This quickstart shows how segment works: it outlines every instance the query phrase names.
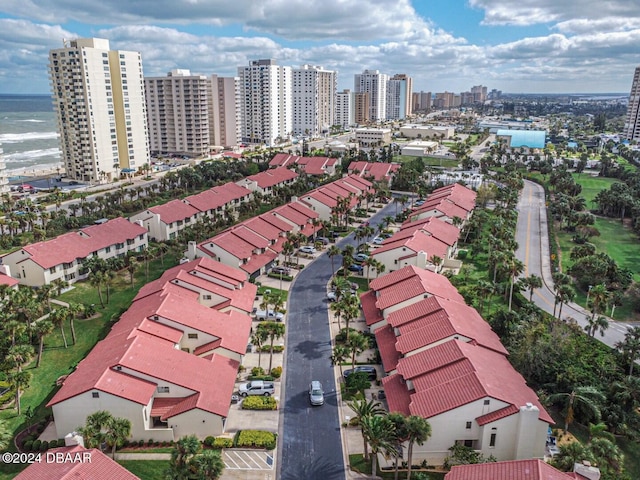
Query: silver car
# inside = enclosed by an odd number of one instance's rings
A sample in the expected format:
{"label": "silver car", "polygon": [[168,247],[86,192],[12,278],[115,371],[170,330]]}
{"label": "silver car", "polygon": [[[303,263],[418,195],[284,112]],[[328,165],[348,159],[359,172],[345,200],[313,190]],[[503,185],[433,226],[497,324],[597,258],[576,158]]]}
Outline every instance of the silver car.
{"label": "silver car", "polygon": [[318,381],[311,381],[309,389],[309,396],[311,405],[318,406],[324,404],[324,394],[321,383]]}

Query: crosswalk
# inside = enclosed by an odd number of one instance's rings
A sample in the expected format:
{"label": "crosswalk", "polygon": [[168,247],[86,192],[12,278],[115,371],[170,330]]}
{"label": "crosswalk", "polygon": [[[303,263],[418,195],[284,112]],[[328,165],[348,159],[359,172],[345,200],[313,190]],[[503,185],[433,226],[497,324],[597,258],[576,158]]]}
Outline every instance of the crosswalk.
{"label": "crosswalk", "polygon": [[224,449],[222,453],[222,459],[225,465],[225,468],[229,470],[262,470],[269,471],[274,469],[274,459],[273,452],[249,450]]}

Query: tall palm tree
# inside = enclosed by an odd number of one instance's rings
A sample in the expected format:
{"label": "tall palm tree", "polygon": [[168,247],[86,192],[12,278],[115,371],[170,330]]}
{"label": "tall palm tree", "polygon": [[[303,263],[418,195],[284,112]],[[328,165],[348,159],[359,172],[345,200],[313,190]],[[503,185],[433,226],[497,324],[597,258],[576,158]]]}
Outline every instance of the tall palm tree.
{"label": "tall palm tree", "polygon": [[355,364],[357,355],[361,353],[367,349],[369,345],[368,339],[361,333],[356,332],[349,336],[346,345],[349,350],[351,354],[351,369],[355,368]]}
{"label": "tall palm tree", "polygon": [[605,401],[605,396],[597,388],[590,386],[575,387],[571,392],[565,393],[556,393],[548,396],[548,400],[553,403],[558,402],[564,402],[566,411],[564,429],[565,434],[568,430],[569,426],[574,420],[575,407],[578,405],[599,421],[600,415],[600,410],[599,403]]}
{"label": "tall palm tree", "polygon": [[166,478],[185,480],[191,477],[190,464],[192,460],[200,451],[202,447],[199,439],[194,434],[180,438],[176,443],[172,451],[171,456],[170,464],[166,474]]}
{"label": "tall palm tree", "polygon": [[604,336],[605,332],[609,326],[609,321],[605,316],[599,315],[596,319],[592,316],[585,316],[588,324],[583,328],[592,339],[595,335],[595,333],[599,331],[601,336]]}
{"label": "tall palm tree", "polygon": [[340,370],[340,378],[343,378],[343,370],[342,365],[349,357],[349,350],[343,345],[338,344],[334,346],[332,351],[331,360],[332,365],[338,365]]}
{"label": "tall palm tree", "polygon": [[522,279],[523,284],[529,289],[530,296],[529,301],[532,302],[533,293],[536,288],[542,288],[542,279],[538,275],[532,274]]}
{"label": "tall palm tree", "polygon": [[36,369],[40,366],[42,358],[44,343],[45,336],[51,333],[54,329],[54,325],[51,321],[47,320],[41,320],[35,323],[35,330],[38,340],[38,352],[37,356]]}
{"label": "tall palm tree", "polygon": [[194,480],[216,480],[220,478],[225,468],[225,464],[221,457],[221,454],[219,450],[205,450],[195,456],[189,464],[194,472]]}
{"label": "tall palm tree", "polygon": [[346,403],[348,404],[346,405],[355,413],[358,423],[361,427],[361,431],[363,436],[364,454],[364,458],[368,461],[369,457],[368,442],[366,437],[362,428],[362,423],[364,418],[379,415],[384,415],[386,412],[380,403],[374,400],[367,401],[366,399],[357,399]]}
{"label": "tall palm tree", "polygon": [[600,284],[593,287],[590,292],[590,298],[592,317],[595,318],[598,313],[603,313],[610,296],[610,292],[609,292],[604,284]]}
{"label": "tall palm tree", "polygon": [[344,309],[342,313],[345,322],[346,336],[346,342],[349,342],[350,321],[355,319],[360,316],[360,303],[357,297],[352,295],[348,295],[343,298],[344,304]]}
{"label": "tall palm tree", "polygon": [[270,352],[269,367],[268,371],[271,372],[272,366],[273,350],[273,346],[275,339],[280,338],[284,335],[285,331],[285,327],[283,323],[279,322],[263,322],[265,328],[268,333],[268,337],[270,342]]}
{"label": "tall palm tree", "polygon": [[629,363],[629,378],[633,375],[634,362],[640,358],[640,327],[634,327],[627,330],[624,340],[616,343],[616,347],[622,354]]}
{"label": "tall palm tree", "polygon": [[262,347],[269,337],[269,334],[266,328],[262,326],[261,322],[257,327],[253,333],[251,337],[251,341],[257,348],[259,356],[258,357],[258,367],[261,368],[261,361]]}
{"label": "tall palm tree", "polygon": [[576,295],[574,288],[570,285],[560,285],[557,289],[556,295],[559,306],[560,306],[558,314],[558,318],[561,319],[562,317],[562,313],[563,305],[573,301]]}
{"label": "tall palm tree", "polygon": [[111,455],[114,460],[117,447],[121,446],[124,442],[131,434],[131,421],[126,418],[111,417],[105,426],[104,439],[105,443],[111,447]]}
{"label": "tall palm tree", "polygon": [[63,341],[65,349],[69,347],[68,346],[64,328],[64,324],[68,317],[68,309],[62,307],[56,309],[51,312],[49,318],[54,325],[60,328],[61,334]]}
{"label": "tall palm tree", "polygon": [[386,415],[372,415],[361,418],[361,426],[363,434],[366,437],[371,449],[372,471],[372,475],[377,475],[377,454],[382,453],[394,455],[397,450],[397,443],[395,435],[395,426],[393,422],[388,419]]}
{"label": "tall palm tree", "polygon": [[508,267],[508,271],[510,275],[510,288],[508,310],[511,311],[512,309],[512,300],[515,280],[517,276],[521,274],[524,270],[524,265],[521,261],[514,257],[511,257],[507,263]]}
{"label": "tall palm tree", "polygon": [[422,445],[431,435],[431,427],[428,421],[423,417],[415,415],[412,415],[406,418],[405,426],[407,433],[408,446],[407,459],[408,465],[407,480],[410,480],[412,468],[412,457],[414,444]]}

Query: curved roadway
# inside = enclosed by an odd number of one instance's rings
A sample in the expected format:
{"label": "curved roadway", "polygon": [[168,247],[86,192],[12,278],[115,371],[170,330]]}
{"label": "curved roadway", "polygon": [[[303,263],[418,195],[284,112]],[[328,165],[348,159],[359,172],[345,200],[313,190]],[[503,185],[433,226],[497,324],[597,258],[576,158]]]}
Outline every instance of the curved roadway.
{"label": "curved roadway", "polygon": [[[516,239],[519,246],[515,256],[525,264],[524,276],[534,274],[544,279],[542,288],[534,290],[533,300],[536,306],[553,315],[555,294],[553,290],[548,237],[548,231],[544,192],[543,187],[536,183],[525,180],[523,189],[520,196],[517,208],[518,212],[518,220],[516,230]],[[616,343],[623,340],[626,332],[630,325],[615,321],[609,318],[610,324],[603,337],[598,334],[594,337],[614,349]],[[587,325],[586,317],[591,314],[578,304],[572,302],[563,306],[562,315],[564,320],[575,319],[582,328]]]}
{"label": "curved roadway", "polygon": [[[345,454],[343,450],[336,386],[338,385],[330,359],[332,350],[332,340],[328,316],[328,306],[326,298],[327,285],[332,275],[331,259],[324,253],[299,273],[289,292],[287,315],[286,354],[283,383],[281,417],[277,467],[278,471],[277,478],[284,480],[312,479],[345,480]],[[311,380],[320,380],[325,392],[325,405],[313,408],[309,403],[308,388]],[[385,216],[393,214],[395,206],[391,202],[370,219],[370,223],[375,229]],[[337,243],[342,248],[348,244],[355,244],[352,234]],[[333,259],[337,269],[341,262],[341,256],[337,256]]]}

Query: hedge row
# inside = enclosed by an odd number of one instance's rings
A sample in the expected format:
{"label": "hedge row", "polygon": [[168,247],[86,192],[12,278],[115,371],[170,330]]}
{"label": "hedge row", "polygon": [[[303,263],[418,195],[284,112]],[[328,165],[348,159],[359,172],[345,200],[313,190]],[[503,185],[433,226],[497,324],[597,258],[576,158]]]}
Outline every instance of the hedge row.
{"label": "hedge row", "polygon": [[245,398],[242,402],[242,409],[253,410],[277,410],[277,402],[273,397],[269,396],[250,396]]}
{"label": "hedge row", "polygon": [[37,439],[33,440],[34,439],[28,438],[23,442],[22,449],[25,451],[38,451],[42,452],[46,451],[51,448],[64,447],[65,445],[65,440],[63,439],[48,441],[42,441]]}
{"label": "hedge row", "polygon": [[237,432],[234,438],[234,446],[239,447],[251,447],[264,448],[268,450],[273,450],[276,446],[276,442],[277,434],[271,432],[254,430],[242,430]]}
{"label": "hedge row", "polygon": [[205,438],[203,443],[207,446],[216,449],[229,448],[233,447],[233,439],[225,437],[217,437],[209,436]]}

